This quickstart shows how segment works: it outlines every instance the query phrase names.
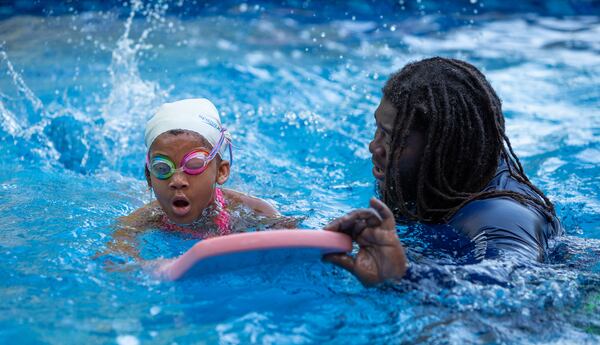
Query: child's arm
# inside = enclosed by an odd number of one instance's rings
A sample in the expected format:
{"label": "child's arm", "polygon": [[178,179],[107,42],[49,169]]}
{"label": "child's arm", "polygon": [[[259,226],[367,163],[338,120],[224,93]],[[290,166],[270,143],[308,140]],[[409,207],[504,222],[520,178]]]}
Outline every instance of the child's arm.
{"label": "child's arm", "polygon": [[118,220],[117,229],[113,232],[111,241],[108,242],[106,250],[95,255],[96,258],[102,256],[113,254],[122,254],[132,258],[137,261],[142,261],[139,249],[137,236],[150,226],[154,219],[152,210],[156,208],[156,200],[138,209],[129,215],[121,217]]}
{"label": "child's arm", "polygon": [[128,226],[121,226],[111,235],[112,239],[108,242],[106,250],[96,255],[96,257],[113,254],[124,255],[132,258],[136,261],[140,261],[142,260],[138,246],[139,245],[137,237],[142,231],[142,229]]}

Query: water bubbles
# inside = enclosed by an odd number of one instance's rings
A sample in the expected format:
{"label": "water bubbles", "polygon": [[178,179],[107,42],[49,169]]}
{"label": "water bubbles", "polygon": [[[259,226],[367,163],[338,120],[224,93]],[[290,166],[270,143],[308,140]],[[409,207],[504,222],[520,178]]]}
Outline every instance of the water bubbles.
{"label": "water bubbles", "polygon": [[228,51],[235,51],[237,50],[237,46],[233,43],[230,41],[223,39],[219,39],[217,42],[217,47],[220,49]]}
{"label": "water bubbles", "polygon": [[248,5],[245,3],[243,3],[239,5],[239,10],[242,14],[243,13],[247,12],[248,8]]}
{"label": "water bubbles", "polygon": [[154,306],[150,308],[150,313],[152,316],[156,316],[157,315],[161,312],[161,308],[157,306]]}
{"label": "water bubbles", "polygon": [[121,335],[116,338],[116,340],[117,344],[122,345],[139,345],[140,343],[139,339],[136,337],[132,335]]}
{"label": "water bubbles", "polygon": [[310,32],[307,30],[304,30],[300,31],[299,37],[304,40],[306,40],[310,39]]}
{"label": "water bubbles", "polygon": [[470,0],[471,5],[472,4],[475,4],[479,1],[477,0]]}
{"label": "water bubbles", "polygon": [[0,190],[15,190],[19,187],[15,184],[10,184],[2,183],[4,184],[0,184]]}
{"label": "water bubbles", "polygon": [[389,30],[392,32],[395,32],[397,28],[396,25],[391,25]]}
{"label": "water bubbles", "polygon": [[197,67],[205,67],[209,66],[210,63],[208,59],[206,58],[197,58],[195,62]]}

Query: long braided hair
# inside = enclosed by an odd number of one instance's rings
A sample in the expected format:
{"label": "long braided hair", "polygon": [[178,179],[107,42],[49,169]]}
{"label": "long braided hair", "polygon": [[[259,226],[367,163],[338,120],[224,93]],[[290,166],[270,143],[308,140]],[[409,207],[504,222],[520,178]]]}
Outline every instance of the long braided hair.
{"label": "long braided hair", "polygon": [[[392,208],[397,218],[427,222],[447,222],[462,206],[473,200],[507,195],[521,203],[538,205],[548,219],[555,214],[553,205],[545,195],[529,181],[505,133],[504,120],[500,100],[483,74],[470,64],[459,60],[435,57],[408,64],[390,77],[383,89],[384,97],[392,103],[398,112],[394,122],[386,174],[386,188],[382,191],[383,201]],[[426,125],[426,145],[417,171],[416,202],[410,207],[404,197],[398,159],[393,159],[405,148],[407,136],[414,127]],[[500,159],[505,161],[511,176],[518,181],[530,187],[538,197],[502,190],[482,191],[495,175]]]}

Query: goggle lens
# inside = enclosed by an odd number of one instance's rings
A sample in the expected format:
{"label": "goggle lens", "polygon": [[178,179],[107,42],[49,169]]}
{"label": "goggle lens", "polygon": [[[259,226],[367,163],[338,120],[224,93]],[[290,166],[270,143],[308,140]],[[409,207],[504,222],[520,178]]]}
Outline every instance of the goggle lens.
{"label": "goggle lens", "polygon": [[173,175],[175,171],[175,167],[173,162],[164,157],[158,156],[153,159],[151,166],[151,170],[154,175],[159,179],[167,179]]}
{"label": "goggle lens", "polygon": [[183,169],[186,173],[194,175],[202,173],[206,168],[210,161],[208,152],[201,150],[196,150],[186,155],[185,159],[184,157]]}

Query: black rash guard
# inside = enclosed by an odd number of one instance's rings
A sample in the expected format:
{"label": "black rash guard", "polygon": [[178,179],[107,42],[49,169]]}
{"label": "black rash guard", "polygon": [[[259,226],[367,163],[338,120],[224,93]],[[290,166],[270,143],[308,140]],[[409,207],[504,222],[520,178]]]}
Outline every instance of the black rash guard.
{"label": "black rash guard", "polygon": [[[493,258],[506,254],[515,254],[522,257],[542,262],[546,259],[549,239],[563,233],[563,228],[555,215],[546,216],[540,206],[535,204],[523,204],[509,197],[502,196],[471,201],[463,207],[453,216],[448,224],[470,239],[472,252],[476,259]],[[530,187],[514,179],[510,174],[507,166],[502,158],[495,176],[483,191],[503,190],[514,192],[536,198],[540,198]]]}

